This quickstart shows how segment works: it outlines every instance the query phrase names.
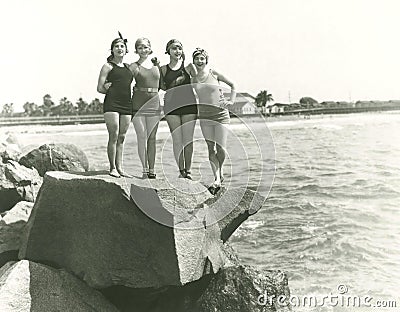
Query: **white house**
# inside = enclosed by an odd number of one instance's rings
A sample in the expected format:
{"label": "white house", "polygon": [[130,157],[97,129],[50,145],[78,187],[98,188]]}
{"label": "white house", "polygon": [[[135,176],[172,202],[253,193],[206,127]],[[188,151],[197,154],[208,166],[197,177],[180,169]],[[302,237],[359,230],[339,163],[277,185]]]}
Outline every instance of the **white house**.
{"label": "white house", "polygon": [[280,103],[276,103],[272,105],[267,107],[267,112],[271,114],[283,113],[289,105],[289,104]]}
{"label": "white house", "polygon": [[[251,114],[255,114],[257,113],[257,109],[255,103],[255,98],[251,95],[247,93],[243,92],[244,93],[238,92],[237,91],[236,98],[236,99],[232,107],[229,108],[230,112],[239,115]],[[224,92],[224,96],[228,98],[230,97],[230,93],[228,92]]]}

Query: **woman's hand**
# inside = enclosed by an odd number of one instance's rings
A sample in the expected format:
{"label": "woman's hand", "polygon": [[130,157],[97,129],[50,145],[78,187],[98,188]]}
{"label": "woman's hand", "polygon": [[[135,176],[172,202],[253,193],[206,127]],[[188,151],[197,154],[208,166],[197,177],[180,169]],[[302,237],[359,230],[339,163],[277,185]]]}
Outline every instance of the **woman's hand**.
{"label": "woman's hand", "polygon": [[228,107],[233,105],[233,102],[229,100],[224,100],[224,101],[220,103],[220,107],[223,108],[228,108]]}
{"label": "woman's hand", "polygon": [[112,84],[112,82],[106,82],[104,85],[105,90],[107,90],[108,91]]}

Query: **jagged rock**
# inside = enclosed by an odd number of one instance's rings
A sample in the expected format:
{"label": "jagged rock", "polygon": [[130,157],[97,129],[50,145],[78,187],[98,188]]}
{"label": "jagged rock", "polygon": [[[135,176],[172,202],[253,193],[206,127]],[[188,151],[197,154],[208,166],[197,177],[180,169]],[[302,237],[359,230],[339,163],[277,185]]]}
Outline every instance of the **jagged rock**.
{"label": "jagged rock", "polygon": [[110,312],[118,312],[118,310],[110,303],[97,291],[90,288],[84,283],[75,277],[64,271],[60,270],[56,270],[47,266],[25,260],[14,263],[10,262],[0,269],[0,311],[15,312],[40,312],[53,311],[74,312],[78,311],[83,312],[91,312],[95,311]]}
{"label": "jagged rock", "polygon": [[5,135],[7,136],[1,136],[0,139],[0,161],[4,163],[5,163],[9,160],[19,161],[18,160],[22,152],[21,147],[17,139],[14,134],[10,133],[9,133]]}
{"label": "jagged rock", "polygon": [[261,272],[248,266],[242,266],[230,244],[226,242],[223,246],[223,251],[228,260],[218,273],[204,276],[200,279],[182,286],[173,286],[158,288],[135,289],[121,286],[115,286],[101,290],[105,297],[111,302],[122,312],[185,312],[189,311],[196,312],[213,312],[217,311],[226,312],[242,311],[247,312],[292,311],[289,302],[290,294],[286,275],[280,271],[269,271]]}
{"label": "jagged rock", "polygon": [[20,245],[20,238],[30,215],[32,208],[34,204],[30,202],[23,201],[18,203],[10,210],[1,214],[0,217],[0,267],[10,260],[18,260],[18,252]]}
{"label": "jagged rock", "polygon": [[[129,312],[133,311],[138,312],[177,312],[198,311],[197,302],[200,297],[208,286],[214,275],[208,274],[196,281],[180,286],[167,286],[159,288],[133,288],[122,286],[114,286],[100,290],[108,300],[112,303],[122,312]],[[224,243],[222,248],[226,261],[222,270],[228,267],[241,265],[233,249],[228,243]]]}
{"label": "jagged rock", "polygon": [[214,312],[212,311],[227,312],[237,311],[246,312],[254,312],[291,311],[290,300],[290,294],[286,274],[280,271],[267,271],[261,272],[251,267],[240,265],[221,269],[212,279],[203,293],[197,302],[196,309],[200,312]]}
{"label": "jagged rock", "polygon": [[0,138],[0,158],[1,162],[5,163],[9,160],[19,161],[18,160],[21,154],[22,153],[21,148],[18,142],[14,136],[10,134],[7,138]]}
{"label": "jagged rock", "polygon": [[89,163],[85,153],[73,144],[55,143],[50,144],[45,144],[31,151],[19,159],[19,163],[29,168],[36,168],[42,177],[48,171],[72,171],[81,172],[88,171],[89,167]]}
{"label": "jagged rock", "polygon": [[36,169],[31,169],[21,165],[18,162],[10,160],[6,164],[0,163],[0,213],[10,209],[17,203],[20,201],[25,201],[34,202],[42,183],[42,179],[39,175]]}
{"label": "jagged rock", "polygon": [[[104,288],[117,285],[139,288],[160,288],[166,286],[180,286],[197,280],[206,274],[218,271],[227,260],[222,250],[222,232],[226,237],[240,224],[238,220],[244,220],[250,213],[245,210],[252,206],[252,213],[262,206],[261,195],[250,196],[251,191],[238,189],[225,191],[220,194],[221,204],[199,183],[178,178],[172,187],[166,180],[116,179],[105,174],[50,172],[46,174],[40,194],[37,199],[22,242],[19,257],[25,259],[67,269],[95,288]],[[245,205],[238,197],[236,202],[232,201],[233,193],[255,198],[260,207]],[[228,202],[223,196],[231,198]],[[227,202],[232,206],[224,207]]]}

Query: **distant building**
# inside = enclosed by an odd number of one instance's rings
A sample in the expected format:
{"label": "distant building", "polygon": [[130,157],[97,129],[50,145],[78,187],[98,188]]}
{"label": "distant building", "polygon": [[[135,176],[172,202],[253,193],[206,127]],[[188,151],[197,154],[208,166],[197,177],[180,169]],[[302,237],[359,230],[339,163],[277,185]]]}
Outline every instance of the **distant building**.
{"label": "distant building", "polygon": [[[237,115],[253,114],[257,113],[257,108],[255,104],[255,98],[251,95],[249,93],[241,92],[237,92],[236,97],[236,99],[233,105],[229,108],[230,112],[231,112]],[[224,92],[224,96],[227,98],[230,98],[230,93],[228,92]]]}
{"label": "distant building", "polygon": [[288,104],[280,103],[276,103],[272,105],[267,107],[267,113],[273,114],[282,113],[286,111],[289,107],[290,105]]}
{"label": "distant building", "polygon": [[322,107],[327,108],[336,108],[338,106],[337,102],[333,101],[323,101],[325,102],[321,102]]}
{"label": "distant building", "polygon": [[344,108],[350,108],[355,106],[354,103],[352,103],[345,101],[338,101],[337,103],[337,107]]}
{"label": "distant building", "polygon": [[355,103],[355,107],[360,108],[370,107],[374,107],[375,105],[376,104],[372,101],[358,101]]}
{"label": "distant building", "polygon": [[390,100],[389,103],[389,105],[394,106],[400,106],[400,100]]}

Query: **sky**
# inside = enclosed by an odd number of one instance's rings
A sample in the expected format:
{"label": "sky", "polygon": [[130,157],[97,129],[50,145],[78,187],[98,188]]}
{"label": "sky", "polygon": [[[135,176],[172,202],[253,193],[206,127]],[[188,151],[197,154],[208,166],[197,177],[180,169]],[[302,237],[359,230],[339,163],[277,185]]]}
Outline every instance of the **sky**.
{"label": "sky", "polygon": [[399,20],[400,0],[239,0],[163,1],[149,0],[143,1],[121,0],[117,1],[91,0],[0,0],[2,9],[0,13],[1,44],[0,55],[0,107],[6,103],[14,103],[15,111],[22,111],[22,105],[27,101],[42,104],[44,95],[49,93],[56,104],[64,96],[74,103],[81,97],[88,102],[96,98],[103,100],[105,96],[96,92],[98,75],[109,54],[111,41],[117,37],[119,30],[127,40],[130,51],[124,59],[128,64],[138,59],[134,51],[134,41],[141,36],[150,39],[154,53],[164,65],[169,59],[164,53],[167,41],[173,38],[180,40],[188,57],[196,47],[203,47],[210,54],[210,65],[235,83],[238,92],[247,92],[255,96],[261,90],[267,90],[278,103],[294,103],[304,96],[310,96],[319,101],[400,100],[400,59]]}

